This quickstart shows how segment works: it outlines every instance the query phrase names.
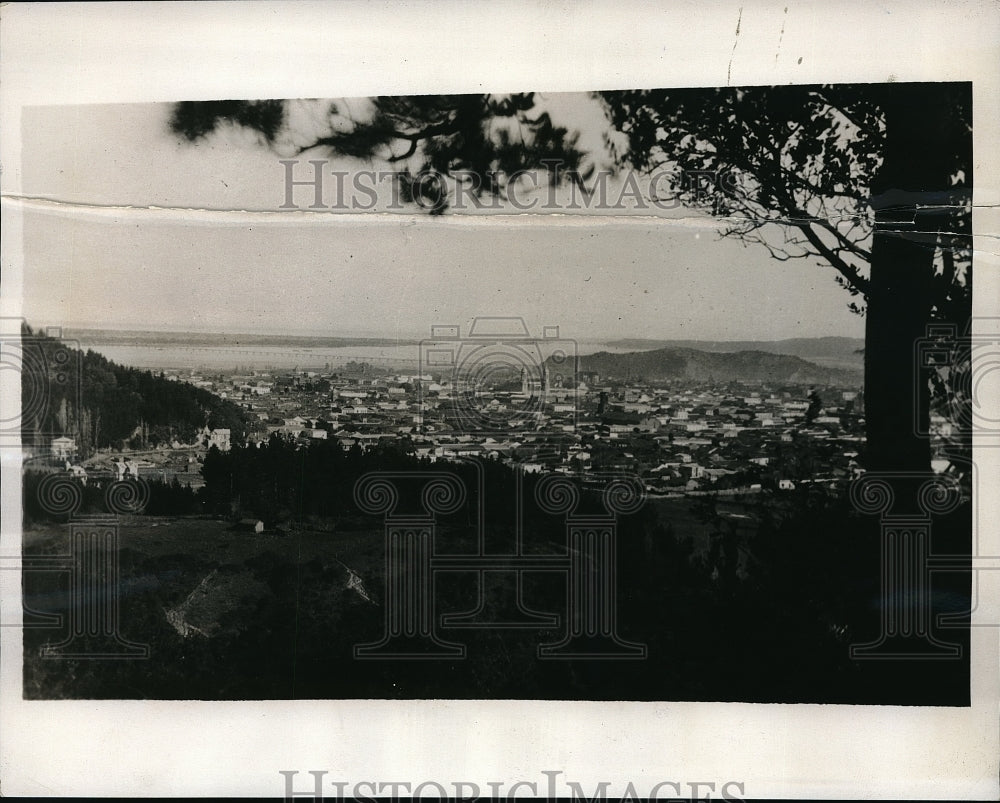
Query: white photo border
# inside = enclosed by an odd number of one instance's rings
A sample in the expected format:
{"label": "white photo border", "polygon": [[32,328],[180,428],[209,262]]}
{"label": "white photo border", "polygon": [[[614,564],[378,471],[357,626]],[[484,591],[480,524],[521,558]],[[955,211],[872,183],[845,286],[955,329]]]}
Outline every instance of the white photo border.
{"label": "white photo border", "polygon": [[[451,0],[433,3],[337,2],[6,4],[0,12],[2,82],[3,276],[2,318],[20,315],[20,110],[32,105],[240,98],[285,98],[528,90],[569,91],[647,87],[972,80],[974,93],[976,277],[975,316],[997,316],[1000,218],[1000,20],[991,2],[783,3],[681,2],[666,6],[620,2],[468,4]],[[998,630],[974,627],[971,708],[949,708],[676,703],[401,701],[183,702],[155,701],[26,701],[21,698],[21,646],[18,628],[0,628],[0,777],[5,795],[281,796],[285,788],[281,770],[299,771],[297,784],[308,791],[310,770],[326,770],[329,781],[437,781],[450,790],[455,782],[535,782],[543,794],[547,770],[589,789],[609,780],[608,798],[622,795],[630,781],[641,796],[658,782],[742,782],[742,797],[997,798]],[[3,454],[3,555],[19,553],[20,485],[17,457]],[[979,499],[979,548],[1000,555],[999,496]],[[20,581],[17,572],[0,572],[3,620],[19,617]],[[1000,477],[1000,453],[978,453],[981,477]],[[19,397],[18,382],[2,377],[4,405]]]}

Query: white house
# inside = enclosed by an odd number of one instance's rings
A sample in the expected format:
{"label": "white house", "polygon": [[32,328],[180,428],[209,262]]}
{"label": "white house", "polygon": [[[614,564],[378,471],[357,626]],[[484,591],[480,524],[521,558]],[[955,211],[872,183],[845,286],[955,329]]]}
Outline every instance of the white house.
{"label": "white house", "polygon": [[216,446],[220,451],[225,452],[229,451],[231,447],[231,430],[227,428],[218,428],[212,430],[209,436],[209,447]]}
{"label": "white house", "polygon": [[62,459],[66,459],[76,454],[76,446],[75,439],[66,436],[62,436],[52,440],[50,446],[52,456]]}

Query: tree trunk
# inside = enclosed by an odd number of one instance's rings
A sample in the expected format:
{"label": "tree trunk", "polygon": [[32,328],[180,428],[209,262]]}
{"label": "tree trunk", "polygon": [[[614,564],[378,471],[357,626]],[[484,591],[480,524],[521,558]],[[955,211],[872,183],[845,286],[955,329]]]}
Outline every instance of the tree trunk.
{"label": "tree trunk", "polygon": [[883,162],[870,187],[876,218],[871,260],[871,289],[867,302],[865,368],[866,468],[876,471],[930,471],[930,442],[927,436],[929,390],[918,367],[918,347],[931,320],[935,247],[941,218],[921,218],[916,205],[949,190],[957,152],[963,145],[953,111],[957,99],[954,87],[946,84],[888,84],[878,93],[886,124]]}
{"label": "tree trunk", "polygon": [[872,248],[871,276],[873,289],[867,303],[865,362],[866,468],[871,471],[930,471],[930,443],[925,434],[928,428],[928,387],[920,385],[916,361],[916,346],[925,333],[931,308],[925,277],[933,274],[933,250],[894,232],[876,232]]}

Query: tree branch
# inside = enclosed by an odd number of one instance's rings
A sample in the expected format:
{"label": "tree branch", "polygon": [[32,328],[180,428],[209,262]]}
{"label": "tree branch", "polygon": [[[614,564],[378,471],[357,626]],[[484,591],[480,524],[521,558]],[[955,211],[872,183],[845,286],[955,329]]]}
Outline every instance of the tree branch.
{"label": "tree branch", "polygon": [[843,260],[837,251],[828,247],[812,229],[809,221],[800,224],[796,224],[810,243],[852,286],[867,296],[871,290],[870,282],[859,274],[856,268]]}

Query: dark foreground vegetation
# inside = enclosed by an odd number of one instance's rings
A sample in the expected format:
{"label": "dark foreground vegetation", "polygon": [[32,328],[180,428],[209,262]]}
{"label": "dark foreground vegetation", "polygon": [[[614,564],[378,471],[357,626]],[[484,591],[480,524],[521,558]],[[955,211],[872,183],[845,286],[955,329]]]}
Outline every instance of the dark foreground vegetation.
{"label": "dark foreground vegetation", "polygon": [[[414,480],[401,482],[398,512],[418,510],[420,475],[444,468],[416,460],[399,447],[365,454],[321,446],[299,450],[275,440],[263,448],[211,453],[204,466],[206,485],[196,494],[187,488],[150,486],[148,515],[118,517],[120,632],[126,639],[149,645],[148,660],[45,659],[41,647],[65,639],[67,628],[25,628],[25,692],[28,698],[169,698],[173,699],[372,698],[596,699],[964,705],[969,701],[968,630],[935,628],[938,639],[962,646],[961,659],[930,661],[851,660],[849,646],[878,637],[880,606],[879,519],[857,513],[843,495],[818,489],[740,497],[649,499],[636,513],[618,516],[617,622],[621,638],[648,646],[645,661],[538,660],[538,645],[560,641],[566,622],[528,629],[439,628],[442,640],[466,645],[465,658],[442,660],[356,660],[354,647],[381,638],[385,608],[383,520],[357,508],[353,483],[369,471],[413,472]],[[448,464],[469,492],[455,512],[437,516],[436,551],[469,555],[477,549],[479,504],[485,502],[483,541],[487,552],[512,551],[517,525],[516,474],[500,462]],[[565,555],[565,521],[534,504],[537,476],[526,476],[521,491],[524,553]],[[46,513],[29,500],[38,480],[27,480],[25,507],[36,515],[24,538],[26,556],[67,551],[66,518]],[[524,572],[521,603],[532,611],[565,615],[567,579],[558,572]],[[436,574],[435,611],[438,616],[476,608],[479,573],[462,570]],[[68,614],[67,574],[27,572],[24,577],[26,603],[32,610]],[[934,553],[969,555],[970,503],[933,521]],[[933,574],[935,614],[969,609],[970,574],[957,570]],[[516,608],[513,574],[483,574],[483,619],[502,621]],[[600,495],[583,489],[581,510],[599,510]],[[83,499],[95,513],[104,497],[88,488]]]}

